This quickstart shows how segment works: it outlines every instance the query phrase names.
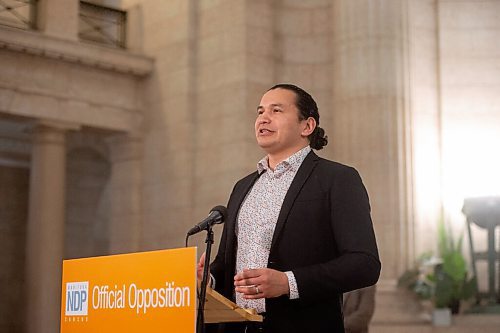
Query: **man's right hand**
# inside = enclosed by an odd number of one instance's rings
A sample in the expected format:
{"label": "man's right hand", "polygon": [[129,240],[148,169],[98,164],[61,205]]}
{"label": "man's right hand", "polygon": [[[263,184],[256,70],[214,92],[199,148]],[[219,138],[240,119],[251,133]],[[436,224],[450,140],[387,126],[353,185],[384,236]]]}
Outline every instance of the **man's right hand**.
{"label": "man's right hand", "polygon": [[201,283],[203,277],[203,273],[205,262],[205,251],[200,258],[200,259],[197,266],[197,277],[199,282]]}

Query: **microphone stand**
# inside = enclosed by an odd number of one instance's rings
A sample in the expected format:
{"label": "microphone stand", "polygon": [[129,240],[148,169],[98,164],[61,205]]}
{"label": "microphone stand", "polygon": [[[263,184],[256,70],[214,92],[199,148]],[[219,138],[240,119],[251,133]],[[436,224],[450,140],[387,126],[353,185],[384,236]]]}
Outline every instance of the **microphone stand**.
{"label": "microphone stand", "polygon": [[206,244],[205,259],[203,275],[199,297],[199,302],[197,318],[197,333],[202,333],[205,331],[204,320],[204,312],[206,297],[206,290],[208,282],[209,266],[210,260],[211,248],[214,242],[214,234],[212,230],[212,225],[210,222],[207,227],[207,236],[205,242]]}

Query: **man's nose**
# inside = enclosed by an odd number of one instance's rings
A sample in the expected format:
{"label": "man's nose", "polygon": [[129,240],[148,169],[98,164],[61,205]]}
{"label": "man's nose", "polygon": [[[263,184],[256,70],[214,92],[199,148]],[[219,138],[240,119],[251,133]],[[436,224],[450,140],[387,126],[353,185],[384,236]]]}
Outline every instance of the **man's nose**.
{"label": "man's nose", "polygon": [[268,110],[264,110],[258,117],[258,123],[268,123],[270,120],[270,112]]}
{"label": "man's nose", "polygon": [[257,125],[266,124],[270,122],[270,121],[269,117],[265,116],[262,113],[257,119]]}

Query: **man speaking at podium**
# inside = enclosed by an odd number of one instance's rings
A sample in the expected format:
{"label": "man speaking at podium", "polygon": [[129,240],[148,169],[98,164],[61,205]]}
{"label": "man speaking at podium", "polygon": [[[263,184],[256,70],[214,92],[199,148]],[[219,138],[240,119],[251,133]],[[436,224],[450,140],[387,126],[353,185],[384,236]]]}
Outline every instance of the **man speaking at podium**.
{"label": "man speaking at podium", "polygon": [[[342,309],[342,293],[375,284],[378,279],[381,266],[371,219],[368,195],[357,171],[350,167],[318,157],[311,149],[320,149],[328,143],[324,131],[319,125],[319,112],[315,101],[306,91],[294,85],[280,84],[268,90],[263,96],[257,109],[255,132],[257,143],[267,154],[257,165],[256,171],[237,182],[228,202],[228,216],[225,223],[218,253],[210,268],[215,289],[244,308],[254,308],[265,317],[263,323],[226,324],[225,332],[333,332],[344,332]],[[199,275],[203,266],[203,257],[198,266]]]}

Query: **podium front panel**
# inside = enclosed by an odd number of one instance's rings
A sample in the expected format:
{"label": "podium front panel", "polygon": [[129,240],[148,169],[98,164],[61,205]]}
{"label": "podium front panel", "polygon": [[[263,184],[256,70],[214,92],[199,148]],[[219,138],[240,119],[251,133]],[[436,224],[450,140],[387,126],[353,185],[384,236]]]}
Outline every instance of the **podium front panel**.
{"label": "podium front panel", "polygon": [[196,265],[197,259],[196,248],[186,248],[67,260],[63,261],[62,297],[61,306],[61,333],[96,332],[187,332],[191,333],[195,331],[196,317]]}

